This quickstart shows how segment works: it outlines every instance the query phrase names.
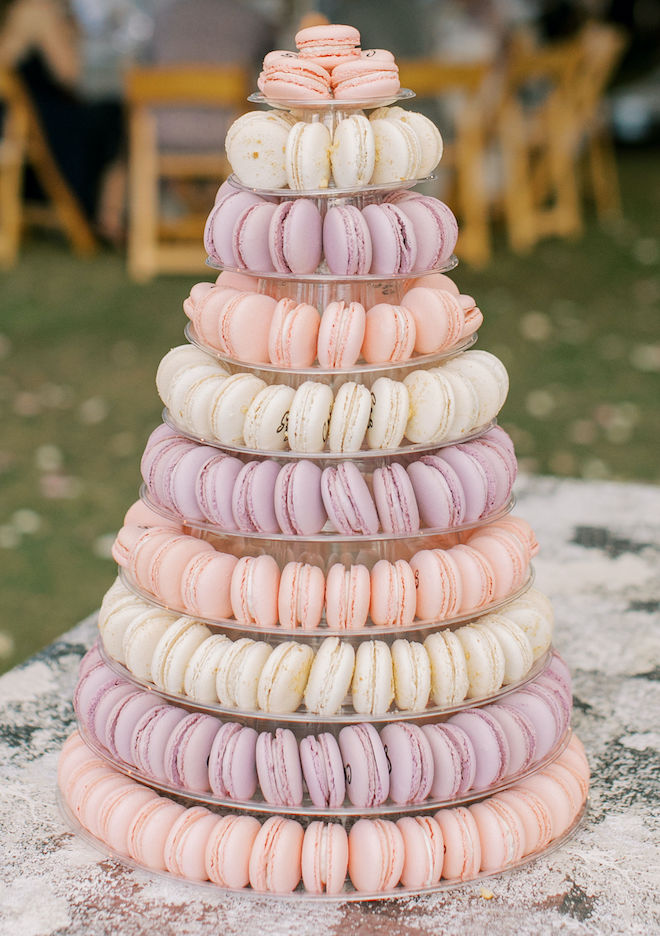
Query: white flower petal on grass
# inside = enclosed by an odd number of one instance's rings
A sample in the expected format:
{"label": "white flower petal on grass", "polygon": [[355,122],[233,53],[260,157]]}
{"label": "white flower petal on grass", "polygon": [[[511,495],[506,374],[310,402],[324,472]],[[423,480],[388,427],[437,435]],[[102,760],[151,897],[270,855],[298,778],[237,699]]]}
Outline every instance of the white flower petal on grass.
{"label": "white flower petal on grass", "polygon": [[653,345],[637,345],[633,347],[630,353],[630,361],[633,367],[638,370],[644,372],[656,372],[660,371],[660,343]]}
{"label": "white flower petal on grass", "polygon": [[7,659],[14,653],[15,643],[13,637],[8,633],[4,631],[0,631],[0,658]]}
{"label": "white flower petal on grass", "polygon": [[524,338],[530,341],[539,342],[545,342],[550,338],[552,331],[552,324],[550,319],[544,312],[532,311],[521,317],[519,324],[520,330]]}
{"label": "white flower petal on grass", "polygon": [[108,533],[100,536],[95,539],[92,546],[93,554],[99,558],[104,559],[112,559],[112,547],[116,537],[116,533]]}
{"label": "white flower petal on grass", "polygon": [[82,403],[79,409],[79,416],[82,422],[89,425],[97,424],[105,420],[109,411],[109,407],[107,401],[98,396],[89,398]]}
{"label": "white flower petal on grass", "polygon": [[57,446],[49,444],[45,444],[38,447],[35,452],[35,462],[38,469],[43,472],[53,472],[58,470],[62,467],[63,461],[63,456],[61,451]]}
{"label": "white flower petal on grass", "polygon": [[17,510],[12,516],[11,525],[21,534],[34,534],[41,528],[42,522],[40,515],[33,510],[26,508]]}
{"label": "white flower petal on grass", "polygon": [[5,549],[14,549],[19,546],[21,538],[20,534],[11,524],[5,524],[0,526],[0,548]]}
{"label": "white flower petal on grass", "polygon": [[552,413],[555,408],[556,403],[554,395],[547,390],[541,389],[530,391],[525,401],[526,410],[535,418],[540,419],[546,418]]}

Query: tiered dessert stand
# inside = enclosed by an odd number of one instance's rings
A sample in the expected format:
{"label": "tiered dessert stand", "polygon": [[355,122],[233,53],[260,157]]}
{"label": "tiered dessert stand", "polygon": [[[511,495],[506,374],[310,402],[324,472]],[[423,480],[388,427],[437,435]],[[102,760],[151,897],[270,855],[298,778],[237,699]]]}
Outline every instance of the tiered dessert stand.
{"label": "tiered dessert stand", "polygon": [[[378,806],[354,806],[346,798],[342,806],[316,807],[305,790],[302,805],[279,806],[265,801],[258,790],[250,801],[240,802],[205,792],[184,791],[173,784],[155,781],[100,745],[80,724],[82,738],[97,756],[121,773],[188,806],[203,805],[219,813],[252,814],[262,823],[274,814],[297,819],[305,828],[311,821],[340,822],[347,830],[362,817],[395,820],[405,816],[432,816],[443,808],[469,804],[517,783],[558,759],[570,741],[569,727],[540,762],[536,761],[518,776],[508,776],[489,788],[458,793],[450,802],[429,798],[403,806],[388,799]],[[325,574],[335,561],[363,563],[371,568],[379,559],[409,559],[417,551],[459,542],[474,529],[455,528],[450,531],[425,530],[407,535],[347,535],[327,530],[309,537],[224,532],[207,524],[188,520],[185,524],[188,533],[211,540],[216,547],[237,556],[271,554],[281,567],[295,559],[319,565]],[[469,698],[446,709],[430,702],[422,712],[390,710],[368,716],[355,711],[349,694],[338,712],[321,717],[301,708],[287,714],[229,709],[217,702],[197,703],[190,698],[157,690],[154,685],[135,676],[100,647],[104,662],[121,678],[191,712],[199,711],[255,728],[259,732],[290,728],[298,740],[308,735],[328,732],[337,736],[344,726],[369,721],[379,730],[396,721],[422,725],[445,720],[454,713],[469,708],[480,708],[501,699],[535,678],[549,666],[551,650],[542,654],[521,682],[505,685],[489,698]],[[382,300],[397,303],[418,276],[451,270],[457,263],[453,257],[438,270],[389,276],[341,276],[319,272],[303,276],[269,273],[257,274],[259,291],[278,298],[287,296],[316,305],[321,311],[332,299],[357,300],[367,308]],[[462,353],[472,342],[444,353],[413,357],[408,362],[376,366],[358,363],[349,370],[325,370],[317,365],[300,371],[234,361],[204,345],[190,324],[185,336],[225,366],[256,374],[266,381],[294,386],[310,379],[327,382],[335,390],[347,379],[370,386],[381,375],[401,380],[414,369],[438,366],[446,357]],[[532,579],[531,568],[523,584],[503,601],[481,608],[478,613],[444,621],[414,620],[410,627],[377,627],[369,620],[361,630],[341,632],[340,638],[357,647],[362,641],[376,639],[390,644],[399,637],[422,643],[430,633],[446,628],[452,629],[503,606],[524,594]],[[282,463],[309,456],[321,467],[351,460],[366,472],[397,459],[401,462],[437,450],[437,445],[406,444],[395,450],[301,455],[289,451],[267,452],[225,447],[227,451],[246,460],[268,456]],[[206,622],[214,632],[227,634],[232,640],[246,636],[276,644],[293,639],[316,650],[329,633],[324,619],[317,630],[252,627],[232,619]],[[275,194],[314,199],[322,214],[335,203],[363,204],[382,200],[388,193],[416,185],[416,179],[390,185],[343,191],[333,188],[312,192],[256,192],[269,198]],[[306,108],[297,103],[297,119],[323,121],[331,128],[347,113],[396,103],[413,95],[403,89],[396,99],[360,102],[327,101]],[[348,879],[339,894],[310,894],[301,884],[289,897],[294,899],[351,900],[431,892],[460,884],[461,880],[443,878],[428,887],[408,888],[400,885],[388,891],[358,892]],[[584,811],[584,805],[565,830],[542,848],[506,865],[513,868],[560,844],[576,827]],[[124,571],[123,584],[146,600],[158,605],[158,597],[143,591]],[[108,847],[82,828],[64,804],[76,829],[108,853]],[[509,512],[511,501],[476,525],[484,526]],[[167,510],[155,503],[143,488],[143,497],[155,511],[167,516]],[[187,434],[166,411],[165,420],[183,434]],[[477,437],[490,428],[482,425],[473,435]],[[254,95],[251,100],[266,104],[261,95]],[[483,870],[470,874],[470,880],[485,874]],[[223,450],[217,442],[199,440]]]}

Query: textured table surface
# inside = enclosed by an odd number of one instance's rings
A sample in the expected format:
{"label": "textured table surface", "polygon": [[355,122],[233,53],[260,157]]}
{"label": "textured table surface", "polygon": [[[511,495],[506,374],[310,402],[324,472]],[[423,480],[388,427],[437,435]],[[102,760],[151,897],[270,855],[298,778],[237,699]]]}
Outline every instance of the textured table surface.
{"label": "textured table surface", "polygon": [[660,763],[660,487],[524,478],[517,483],[518,513],[534,524],[542,549],[536,563],[538,585],[552,597],[557,617],[555,643],[574,671],[575,727],[586,746],[593,772],[590,813],[577,835],[557,851],[516,872],[489,879],[485,886],[475,882],[437,896],[371,903],[325,905],[226,895],[129,870],[73,836],[59,814],[55,794],[57,752],[74,725],[71,698],[79,659],[94,637],[93,619],[81,623],[45,651],[0,679],[0,933],[18,936],[158,933],[162,936],[274,934],[365,936],[373,934],[447,934],[503,936],[511,934],[650,934],[660,932],[660,864],[658,850]]}

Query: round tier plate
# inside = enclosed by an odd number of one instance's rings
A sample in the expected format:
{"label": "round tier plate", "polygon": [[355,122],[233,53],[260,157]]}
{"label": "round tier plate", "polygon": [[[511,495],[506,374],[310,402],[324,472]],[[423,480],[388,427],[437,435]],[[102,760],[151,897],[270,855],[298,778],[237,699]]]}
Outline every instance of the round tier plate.
{"label": "round tier plate", "polygon": [[327,904],[334,905],[346,902],[401,899],[416,896],[425,896],[448,891],[483,880],[487,880],[520,868],[543,856],[548,856],[560,848],[575,835],[582,824],[588,809],[588,798],[569,828],[543,849],[533,853],[497,872],[483,872],[466,880],[442,880],[436,885],[417,889],[398,887],[392,891],[369,893],[355,891],[348,882],[344,886],[344,890],[337,894],[314,894],[304,891],[301,886],[292,893],[284,894],[270,894],[246,888],[238,890],[223,888],[209,881],[194,882],[166,871],[154,871],[115,851],[94,836],[80,823],[64,800],[58,788],[56,795],[61,814],[69,829],[106,858],[110,857],[130,868],[162,880],[184,882],[189,886],[200,889],[200,895],[226,894],[262,900],[266,897],[303,902],[310,901],[316,904]]}
{"label": "round tier plate", "polygon": [[362,109],[373,109],[411,100],[416,96],[413,90],[401,87],[396,94],[378,98],[368,98],[361,100],[344,100],[331,98],[308,101],[277,99],[270,98],[259,92],[254,92],[246,98],[250,103],[267,105],[273,108],[286,110],[324,113],[340,111],[352,111]]}
{"label": "round tier plate", "polygon": [[436,720],[440,716],[448,715],[481,705],[486,702],[496,702],[528,683],[545,670],[551,659],[551,648],[542,655],[520,681],[504,686],[490,696],[478,698],[467,698],[455,705],[447,707],[430,706],[421,712],[403,712],[393,709],[381,714],[366,714],[356,712],[348,706],[335,715],[318,715],[303,709],[282,714],[258,711],[244,711],[224,706],[220,703],[200,703],[186,696],[167,692],[154,684],[138,678],[125,667],[108,655],[101,641],[99,641],[99,650],[101,658],[109,668],[124,680],[146,691],[152,691],[159,697],[186,708],[240,721],[263,731],[265,723],[275,726],[312,723],[316,726],[354,724],[367,721],[375,725],[383,725],[392,721],[413,721],[423,723]]}
{"label": "round tier plate", "polygon": [[272,814],[286,815],[299,818],[313,818],[384,817],[432,813],[441,808],[462,805],[507,789],[554,762],[566,749],[572,734],[570,726],[546,756],[533,763],[528,769],[509,776],[500,782],[484,789],[472,789],[463,795],[451,800],[427,800],[403,805],[389,802],[373,807],[354,806],[346,798],[346,805],[336,808],[317,807],[308,800],[300,806],[284,806],[271,804],[262,799],[240,801],[216,796],[212,793],[188,790],[154,779],[116,758],[90,736],[78,719],[78,730],[88,748],[97,756],[108,763],[120,773],[161,793],[208,806],[226,809],[237,812],[244,811],[266,816]]}
{"label": "round tier plate", "polygon": [[474,346],[479,338],[476,332],[470,335],[461,342],[444,351],[423,355],[417,355],[406,360],[373,364],[358,362],[347,368],[323,368],[319,365],[304,368],[286,367],[269,363],[257,363],[239,360],[226,354],[221,351],[206,344],[198,335],[192,322],[188,322],[184,329],[184,335],[187,341],[218,361],[231,367],[258,374],[262,372],[275,373],[280,377],[297,376],[303,379],[335,378],[348,376],[361,378],[378,374],[386,375],[394,371],[414,370],[441,363]]}
{"label": "round tier plate", "polygon": [[342,199],[409,189],[418,185],[435,181],[437,177],[433,174],[421,178],[397,180],[392,182],[377,183],[346,188],[341,188],[331,184],[324,188],[316,189],[298,189],[282,188],[266,189],[251,187],[242,182],[234,173],[226,180],[236,188],[265,197],[296,198],[329,198]]}
{"label": "round tier plate", "polygon": [[[405,637],[409,639],[418,639],[422,642],[427,632],[457,626],[477,619],[483,615],[503,609],[511,602],[521,597],[530,589],[534,581],[534,569],[530,566],[528,576],[524,583],[516,590],[502,599],[467,613],[440,621],[434,619],[422,620],[415,619],[410,627],[371,625],[352,630],[332,630],[324,626],[314,631],[304,631],[300,628],[266,627],[259,627],[257,636],[284,639],[298,638],[313,645],[320,642],[329,636],[340,636],[344,639],[368,639],[376,637]],[[190,613],[182,608],[166,606],[155,596],[141,588],[124,567],[119,567],[118,572],[120,580],[132,593],[156,607],[186,616]],[[217,620],[205,618],[195,615],[195,619],[223,632],[245,636],[246,626],[243,622],[232,619]]]}
{"label": "round tier plate", "polygon": [[165,406],[162,412],[162,421],[179,434],[193,441],[233,454],[267,458],[291,460],[309,459],[331,463],[339,461],[371,461],[376,468],[379,464],[387,464],[393,456],[417,456],[451,445],[469,441],[479,437],[497,424],[496,418],[459,438],[449,438],[440,442],[407,444],[394,449],[363,449],[353,452],[332,452],[325,450],[318,452],[301,452],[288,449],[280,450],[268,450],[254,449],[243,446],[234,446],[197,436],[178,425]]}
{"label": "round tier plate", "polygon": [[364,283],[385,282],[400,280],[408,280],[437,273],[446,273],[456,268],[458,264],[457,256],[453,255],[443,263],[429,270],[386,275],[375,273],[344,275],[334,274],[327,272],[317,272],[309,274],[285,274],[277,272],[266,272],[242,269],[234,266],[223,265],[211,257],[207,257],[206,262],[207,266],[218,271],[227,271],[255,277],[261,279],[303,282],[331,284],[336,283],[350,283],[357,284]]}
{"label": "round tier plate", "polygon": [[[412,539],[423,541],[426,538],[445,536],[476,529],[487,523],[494,522],[509,514],[515,505],[515,499],[512,494],[507,502],[486,517],[477,520],[447,528],[422,528],[416,531],[398,533],[380,532],[373,534],[343,533],[331,531],[306,536],[281,532],[255,532],[236,530],[225,530],[215,525],[182,517],[170,511],[152,499],[146,485],[142,484],[139,491],[140,497],[145,505],[168,520],[179,521],[188,528],[231,540],[238,538],[266,546],[271,542],[307,545],[332,543],[356,546],[355,549],[363,549],[367,544]],[[420,548],[424,548],[422,541]]]}

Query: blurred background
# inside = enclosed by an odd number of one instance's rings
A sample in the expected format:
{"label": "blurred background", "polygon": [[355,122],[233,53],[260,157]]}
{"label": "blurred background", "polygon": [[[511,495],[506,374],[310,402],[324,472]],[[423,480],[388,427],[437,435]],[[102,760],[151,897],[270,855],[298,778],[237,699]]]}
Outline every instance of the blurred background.
{"label": "blurred background", "polygon": [[660,428],[660,2],[656,0],[407,0],[403,2],[304,2],[198,0],[0,0],[0,589],[0,670],[13,666],[94,610],[116,574],[109,549],[126,510],[138,495],[140,457],[147,435],[161,419],[153,375],[166,349],[182,342],[182,302],[194,282],[210,278],[201,247],[201,228],[218,184],[228,171],[221,148],[228,123],[244,110],[265,50],[292,47],[296,28],[320,15],[360,28],[363,48],[390,48],[398,58],[402,83],[419,91],[415,107],[437,120],[447,147],[430,192],[446,199],[459,217],[459,289],[475,296],[486,318],[479,344],[500,356],[510,371],[511,391],[501,422],[514,438],[523,471],[589,479],[659,482]]}

